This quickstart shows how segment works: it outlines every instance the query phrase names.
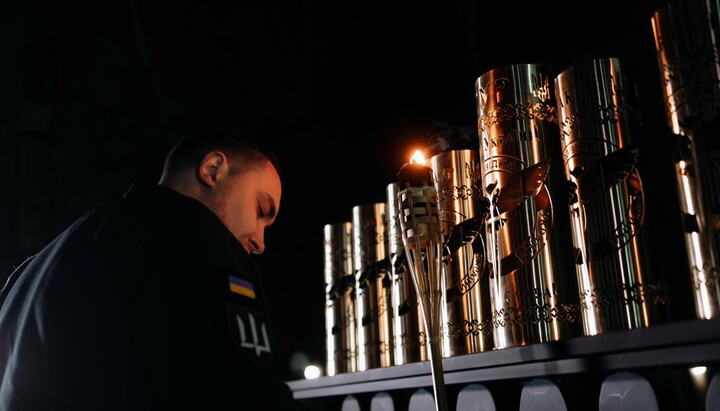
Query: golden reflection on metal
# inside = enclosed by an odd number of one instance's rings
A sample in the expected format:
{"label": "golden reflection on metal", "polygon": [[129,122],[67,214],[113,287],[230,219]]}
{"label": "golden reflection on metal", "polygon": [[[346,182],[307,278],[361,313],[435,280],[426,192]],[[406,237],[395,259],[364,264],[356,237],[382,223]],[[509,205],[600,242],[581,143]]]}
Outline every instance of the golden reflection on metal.
{"label": "golden reflection on metal", "polygon": [[692,278],[696,316],[701,319],[717,318],[720,314],[720,283],[717,278],[720,261],[720,228],[716,223],[720,218],[720,114],[720,49],[718,43],[720,36],[720,7],[716,1],[686,0],[680,2],[669,3],[656,11],[651,19],[655,42],[657,60],[662,82],[668,126],[679,138],[677,161],[675,165],[676,175],[676,185],[680,200],[686,247]]}
{"label": "golden reflection on metal", "polygon": [[443,356],[447,357],[485,351],[493,348],[492,341],[492,311],[490,306],[489,279],[486,271],[484,241],[484,229],[487,210],[487,201],[484,197],[482,189],[480,160],[478,150],[449,150],[435,155],[430,159],[434,182],[438,195],[438,204],[440,219],[443,227],[444,249],[443,263],[445,288],[442,315],[442,332]]}
{"label": "golden reflection on metal", "polygon": [[348,222],[327,224],[324,227],[324,274],[326,297],[326,353],[327,357],[326,374],[330,376],[343,373],[356,371],[355,310],[355,282],[352,257],[353,250],[352,241],[352,224]]}
{"label": "golden reflection on metal", "polygon": [[575,261],[581,295],[584,333],[589,336],[608,331],[646,327],[658,321],[651,314],[650,304],[665,302],[667,291],[662,283],[650,281],[650,274],[645,272],[641,248],[642,226],[644,218],[645,200],[640,176],[636,167],[639,151],[630,145],[633,130],[639,125],[639,115],[632,103],[631,85],[625,77],[617,58],[604,58],[591,60],[577,64],[559,74],[555,80],[566,175],[571,187],[570,211],[576,251]]}
{"label": "golden reflection on metal", "polygon": [[402,234],[399,224],[399,208],[397,203],[398,183],[391,183],[386,188],[388,215],[388,240],[392,298],[392,312],[394,359],[394,364],[399,365],[428,360],[426,334],[418,299],[406,258],[402,238]]}
{"label": "golden reflection on metal", "polygon": [[[487,257],[490,268],[490,294],[494,325],[494,348],[500,348],[558,340],[573,333],[571,324],[577,320],[577,307],[570,302],[577,300],[577,289],[573,282],[561,278],[558,272],[562,259],[556,258],[557,246],[570,242],[569,233],[558,232],[551,236],[554,218],[553,206],[546,179],[549,173],[553,139],[558,139],[554,98],[551,87],[551,82],[540,66],[531,64],[517,64],[498,68],[481,75],[476,82],[477,111],[484,195],[490,200],[490,213],[486,226],[486,241]],[[559,170],[560,163],[552,170]]]}
{"label": "golden reflection on metal", "polygon": [[391,281],[388,269],[387,212],[386,202],[358,205],[352,207],[353,249],[353,264],[356,282],[357,364],[358,371],[393,365],[391,290]]}

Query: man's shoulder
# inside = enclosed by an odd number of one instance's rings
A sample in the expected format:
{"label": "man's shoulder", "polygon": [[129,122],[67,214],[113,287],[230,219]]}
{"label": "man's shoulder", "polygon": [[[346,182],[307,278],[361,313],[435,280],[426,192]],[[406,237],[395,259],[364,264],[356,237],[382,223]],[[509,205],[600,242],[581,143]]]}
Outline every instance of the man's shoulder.
{"label": "man's shoulder", "polygon": [[110,235],[104,235],[110,241],[119,242],[121,248],[126,247],[135,253],[147,255],[149,259],[160,260],[167,259],[170,265],[194,264],[211,267],[215,266],[222,267],[235,264],[242,247],[239,243],[215,214],[199,201],[160,185],[138,185],[133,187],[121,198],[111,203],[108,218],[109,223],[107,229]]}
{"label": "man's shoulder", "polygon": [[164,230],[172,232],[178,231],[183,232],[191,231],[195,234],[202,233],[212,234],[217,231],[228,231],[215,214],[199,201],[166,187],[156,184],[152,185],[144,184],[133,184],[121,199],[115,200],[125,214],[127,218],[141,221],[151,226],[163,225]]}

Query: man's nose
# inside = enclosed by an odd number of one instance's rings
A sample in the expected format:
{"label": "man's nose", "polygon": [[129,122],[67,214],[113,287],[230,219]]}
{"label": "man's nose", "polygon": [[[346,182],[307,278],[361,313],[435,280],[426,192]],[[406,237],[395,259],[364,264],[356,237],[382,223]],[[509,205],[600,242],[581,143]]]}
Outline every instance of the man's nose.
{"label": "man's nose", "polygon": [[251,251],[254,254],[262,254],[265,248],[263,231],[262,230],[250,237]]}

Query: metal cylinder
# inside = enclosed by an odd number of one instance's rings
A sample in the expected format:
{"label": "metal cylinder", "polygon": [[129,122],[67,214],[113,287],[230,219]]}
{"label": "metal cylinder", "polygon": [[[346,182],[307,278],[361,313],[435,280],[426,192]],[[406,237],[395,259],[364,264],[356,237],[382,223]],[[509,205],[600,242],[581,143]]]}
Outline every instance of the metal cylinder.
{"label": "metal cylinder", "polygon": [[326,297],[326,309],[325,313],[326,329],[326,352],[327,356],[326,373],[329,377],[340,373],[352,372],[356,370],[355,311],[355,281],[352,256],[353,251],[352,240],[352,224],[348,222],[327,224],[324,227],[324,274]]}
{"label": "metal cylinder", "polygon": [[391,295],[391,279],[388,271],[389,259],[387,236],[387,205],[383,202],[353,206],[352,211],[353,253],[353,264],[356,283],[356,310],[357,332],[357,367],[359,371],[393,365],[393,349]]}
{"label": "metal cylinder", "polygon": [[392,313],[394,356],[394,364],[399,365],[428,360],[426,334],[418,299],[405,253],[402,238],[402,232],[399,225],[399,208],[397,203],[398,183],[389,183],[386,188],[388,212],[388,241],[390,265]]}
{"label": "metal cylinder", "polygon": [[447,357],[485,351],[493,348],[492,339],[492,314],[490,303],[489,277],[486,271],[484,242],[487,211],[487,202],[483,194],[479,151],[464,149],[446,151],[435,155],[430,159],[434,182],[438,195],[438,205],[444,240],[443,272],[445,289],[442,314],[442,336],[443,356]]}
{"label": "metal cylinder", "polygon": [[[538,64],[518,64],[498,68],[481,75],[476,82],[476,91],[483,191],[490,202],[490,211],[486,226],[486,253],[490,270],[490,294],[494,326],[494,347],[499,348],[558,340],[573,334],[573,322],[577,320],[576,292],[569,292],[577,285],[557,274],[568,259],[557,257],[568,250],[569,234],[561,230],[552,231],[555,218],[548,175],[562,166],[550,164],[553,144],[559,140],[551,81]],[[558,194],[564,187],[555,187]]]}
{"label": "metal cylinder", "polygon": [[655,41],[657,60],[661,77],[664,102],[668,126],[678,136],[678,148],[675,164],[677,190],[679,195],[687,255],[692,281],[696,316],[701,319],[717,318],[720,314],[720,283],[718,279],[718,265],[720,261],[720,114],[720,45],[720,6],[717,1],[688,0],[666,4],[655,12],[651,19]]}
{"label": "metal cylinder", "polygon": [[560,73],[554,81],[562,136],[562,149],[566,175],[571,187],[570,209],[574,244],[576,248],[575,262],[581,296],[584,334],[589,335],[610,331],[645,327],[658,322],[653,305],[666,303],[667,290],[647,268],[643,247],[641,228],[644,222],[645,198],[639,172],[636,167],[639,152],[631,143],[636,139],[640,124],[639,112],[634,103],[633,85],[623,71],[621,61],[616,58],[598,58],[579,63]]}
{"label": "metal cylinder", "polygon": [[651,21],[655,40],[657,61],[659,66],[668,124],[676,134],[688,133],[717,117],[720,110],[720,39],[720,7],[716,1],[696,0],[684,0],[668,3],[653,14]]}

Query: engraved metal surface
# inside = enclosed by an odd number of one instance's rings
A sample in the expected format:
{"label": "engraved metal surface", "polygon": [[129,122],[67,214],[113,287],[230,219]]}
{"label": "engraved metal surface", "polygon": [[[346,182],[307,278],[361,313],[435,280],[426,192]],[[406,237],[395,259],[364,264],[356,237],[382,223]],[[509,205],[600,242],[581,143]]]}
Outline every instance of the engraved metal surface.
{"label": "engraved metal surface", "polygon": [[357,361],[358,371],[393,365],[391,290],[391,280],[388,270],[387,205],[382,202],[370,204],[357,205],[352,208],[353,255],[353,265],[356,283]]}
{"label": "engraved metal surface", "polygon": [[655,12],[651,18],[655,42],[657,58],[661,76],[668,124],[676,134],[684,134],[715,118],[720,110],[720,50],[717,45],[720,40],[720,12],[717,1],[693,0],[684,0],[680,2],[670,2]]}
{"label": "engraved metal surface", "polygon": [[717,318],[720,314],[720,283],[718,279],[718,266],[720,260],[720,174],[720,83],[720,6],[717,1],[689,0],[680,2],[669,3],[656,11],[651,19],[655,41],[657,60],[662,82],[662,88],[668,125],[678,137],[679,141],[675,165],[677,190],[679,194],[686,246],[692,279],[696,316],[701,319]]}
{"label": "engraved metal surface", "polygon": [[394,364],[399,365],[428,360],[425,328],[416,291],[413,282],[404,249],[401,230],[399,223],[399,209],[397,201],[398,183],[390,183],[386,188],[388,211],[388,234],[389,252],[392,299],[392,314],[394,350]]}
{"label": "engraved metal surface", "polygon": [[326,326],[326,374],[330,376],[342,373],[356,371],[356,363],[355,282],[352,255],[353,251],[352,242],[352,224],[348,222],[327,224],[324,227],[324,273],[326,297],[326,310],[325,314]]}
{"label": "engraved metal surface", "polygon": [[438,207],[443,229],[444,246],[443,269],[445,294],[442,315],[443,356],[447,357],[485,351],[493,348],[492,339],[492,313],[490,305],[489,282],[485,261],[484,230],[488,207],[487,201],[484,197],[481,180],[480,154],[475,150],[449,150],[431,157],[431,166],[438,196]]}
{"label": "engraved metal surface", "polygon": [[551,142],[547,139],[558,139],[556,109],[551,81],[539,65],[519,64],[497,68],[482,75],[476,80],[476,94],[484,195],[490,200],[490,213],[486,227],[486,245],[490,276],[491,303],[493,311],[495,349],[561,339],[564,332],[563,323],[574,321],[576,312],[572,304],[562,302],[569,294],[560,295],[560,281],[568,281],[557,275],[559,262],[555,255],[555,239],[560,242],[561,236],[552,235],[554,212],[546,178],[550,170]]}
{"label": "engraved metal surface", "polygon": [[601,58],[578,63],[559,74],[555,80],[566,176],[571,188],[570,210],[574,243],[576,248],[575,262],[581,296],[584,335],[594,335],[608,331],[646,327],[657,322],[653,315],[652,305],[665,302],[666,291],[661,283],[646,272],[641,238],[644,219],[645,200],[640,175],[636,167],[639,151],[630,144],[640,124],[639,113],[633,102],[632,85],[626,77],[619,58]]}

